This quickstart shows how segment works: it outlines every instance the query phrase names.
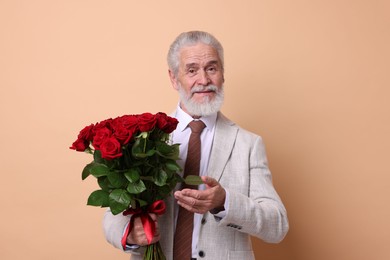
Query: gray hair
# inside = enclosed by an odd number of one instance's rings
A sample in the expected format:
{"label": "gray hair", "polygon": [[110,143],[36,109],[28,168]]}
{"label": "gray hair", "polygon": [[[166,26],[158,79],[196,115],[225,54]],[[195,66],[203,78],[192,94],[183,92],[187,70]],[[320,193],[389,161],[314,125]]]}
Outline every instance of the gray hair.
{"label": "gray hair", "polygon": [[195,45],[198,43],[203,43],[212,47],[217,51],[222,67],[222,72],[224,68],[224,57],[223,48],[219,41],[215,37],[209,33],[201,31],[190,31],[186,32],[180,34],[170,46],[167,58],[168,65],[171,71],[176,75],[177,75],[179,67],[180,58],[179,56],[180,50],[184,47]]}

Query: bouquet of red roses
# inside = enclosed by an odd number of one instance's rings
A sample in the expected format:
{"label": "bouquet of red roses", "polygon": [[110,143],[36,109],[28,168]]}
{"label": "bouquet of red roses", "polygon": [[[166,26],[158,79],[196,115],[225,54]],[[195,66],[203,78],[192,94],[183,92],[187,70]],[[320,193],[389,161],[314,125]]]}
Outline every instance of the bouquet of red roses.
{"label": "bouquet of red roses", "polygon": [[[146,113],[135,115],[125,115],[113,119],[109,119],[87,126],[80,131],[77,139],[69,149],[86,152],[93,154],[93,161],[86,165],[82,173],[83,180],[91,175],[96,177],[100,189],[93,192],[89,196],[87,204],[92,206],[109,207],[114,215],[121,213],[125,215],[132,215],[127,232],[131,231],[134,216],[141,217],[149,243],[154,236],[155,226],[148,213],[163,214],[165,210],[165,204],[163,199],[170,195],[178,182],[185,181],[186,183],[195,185],[201,183],[200,177],[190,176],[183,180],[178,173],[181,169],[176,162],[179,158],[179,144],[169,144],[169,134],[177,128],[178,121],[174,118],[168,116],[160,112],[156,114]],[[165,259],[160,245],[158,243],[147,246],[144,259]]]}

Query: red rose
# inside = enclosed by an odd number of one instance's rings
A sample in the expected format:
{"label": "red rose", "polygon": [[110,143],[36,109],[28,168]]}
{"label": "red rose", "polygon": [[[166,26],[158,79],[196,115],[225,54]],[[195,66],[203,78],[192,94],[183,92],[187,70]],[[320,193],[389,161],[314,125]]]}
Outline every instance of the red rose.
{"label": "red rose", "polygon": [[138,126],[138,117],[134,115],[123,115],[125,116],[118,117],[115,121],[116,124],[120,124],[121,125],[127,129],[132,131],[135,132]]}
{"label": "red rose", "polygon": [[176,129],[179,122],[176,118],[170,117],[167,118],[168,122],[168,126],[165,128],[165,132],[167,133],[170,133],[174,131]]}
{"label": "red rose", "polygon": [[100,146],[104,140],[110,137],[112,133],[110,129],[104,127],[99,129],[95,132],[95,135],[93,139],[92,145],[93,145],[95,149],[100,150]]}
{"label": "red rose", "polygon": [[150,113],[142,113],[138,118],[138,126],[140,131],[143,132],[148,132],[152,130],[156,124],[156,116]]}
{"label": "red rose", "polygon": [[94,124],[90,124],[92,125],[87,126],[81,130],[78,136],[79,139],[83,139],[87,141],[92,141],[93,137],[93,132]]}
{"label": "red rose", "polygon": [[78,151],[85,151],[89,145],[89,141],[84,140],[86,139],[79,139],[81,138],[78,139],[74,142],[70,148],[71,149]]}
{"label": "red rose", "polygon": [[121,125],[117,125],[114,127],[114,131],[113,135],[120,143],[124,145],[128,143],[131,139],[134,133],[123,126]]}
{"label": "red rose", "polygon": [[156,119],[156,123],[158,128],[162,130],[165,128],[168,123],[167,119],[167,115],[164,113],[160,112],[155,115]]}
{"label": "red rose", "polygon": [[112,129],[112,125],[113,119],[109,118],[111,119],[107,119],[100,122],[95,125],[93,129],[93,133],[96,134],[96,132],[100,130],[101,129],[106,128],[111,130]]}
{"label": "red rose", "polygon": [[167,125],[164,129],[164,132],[169,133],[173,132],[177,127],[178,123],[179,123],[177,119],[172,117],[167,117],[168,124]]}
{"label": "red rose", "polygon": [[90,125],[85,127],[79,132],[77,140],[74,142],[70,148],[71,149],[73,149],[77,151],[85,151],[89,145],[90,141],[92,141],[93,137],[93,131],[94,125],[92,124]]}
{"label": "red rose", "polygon": [[102,158],[109,160],[117,158],[121,156],[122,156],[121,144],[119,142],[114,136],[107,138],[101,143],[100,148]]}
{"label": "red rose", "polygon": [[134,134],[138,129],[138,119],[136,116],[130,115],[124,115],[126,116],[122,116],[115,119],[114,120],[111,125],[112,125],[114,133],[113,134],[122,144],[126,144],[130,141]]}
{"label": "red rose", "polygon": [[160,129],[166,133],[170,133],[174,130],[176,129],[178,123],[177,119],[168,116],[164,113],[160,112],[156,114],[157,126]]}

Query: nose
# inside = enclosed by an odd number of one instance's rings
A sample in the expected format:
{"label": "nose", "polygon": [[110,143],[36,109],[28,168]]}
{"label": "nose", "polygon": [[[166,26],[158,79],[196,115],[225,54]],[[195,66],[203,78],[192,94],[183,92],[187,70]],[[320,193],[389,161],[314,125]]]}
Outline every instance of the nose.
{"label": "nose", "polygon": [[207,72],[202,70],[199,74],[199,79],[198,77],[197,84],[200,85],[207,86],[210,82],[211,81],[208,74],[207,73]]}

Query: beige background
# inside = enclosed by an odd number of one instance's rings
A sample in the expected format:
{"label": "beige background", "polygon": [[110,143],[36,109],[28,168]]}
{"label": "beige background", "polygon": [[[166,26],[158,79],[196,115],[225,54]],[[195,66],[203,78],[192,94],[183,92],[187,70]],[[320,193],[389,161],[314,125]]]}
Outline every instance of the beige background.
{"label": "beige background", "polygon": [[127,255],[118,251],[105,242],[101,228],[102,209],[85,206],[88,194],[98,186],[93,178],[81,181],[81,169],[92,159],[87,155],[68,150],[80,129],[90,123],[118,115],[143,112],[172,111],[177,103],[177,95],[169,83],[165,58],[169,44],[179,32],[195,29],[206,30],[216,35],[224,45],[226,53],[226,101],[222,111],[240,125],[264,137],[275,185],[288,209],[291,228],[285,240],[277,245],[266,244],[254,239],[257,259],[316,260],[342,259],[381,260],[390,259],[389,157],[390,141],[390,90],[389,70],[390,66],[390,2],[386,0],[336,0],[326,1],[310,0],[172,1],[35,0],[0,0],[0,145],[1,179],[0,260],[21,259],[128,259]]}

